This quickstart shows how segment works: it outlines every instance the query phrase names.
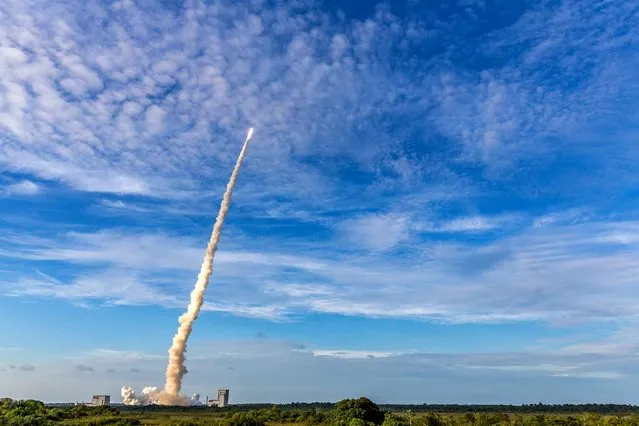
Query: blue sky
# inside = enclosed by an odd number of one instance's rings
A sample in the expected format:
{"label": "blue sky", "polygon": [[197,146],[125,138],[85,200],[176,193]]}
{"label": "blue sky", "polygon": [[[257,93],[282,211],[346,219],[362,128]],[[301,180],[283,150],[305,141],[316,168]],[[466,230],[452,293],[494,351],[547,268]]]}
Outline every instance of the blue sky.
{"label": "blue sky", "polygon": [[248,126],[256,128],[234,195],[204,307],[189,344],[185,392],[213,395],[217,386],[229,386],[233,402],[325,401],[366,394],[379,402],[503,403],[560,402],[639,402],[639,335],[637,331],[639,228],[638,165],[639,6],[631,0],[461,0],[393,3],[317,1],[90,1],[4,0],[0,12],[0,395],[49,401],[85,400],[98,391],[117,396],[121,386],[162,385],[166,353],[197,273],[223,191]]}

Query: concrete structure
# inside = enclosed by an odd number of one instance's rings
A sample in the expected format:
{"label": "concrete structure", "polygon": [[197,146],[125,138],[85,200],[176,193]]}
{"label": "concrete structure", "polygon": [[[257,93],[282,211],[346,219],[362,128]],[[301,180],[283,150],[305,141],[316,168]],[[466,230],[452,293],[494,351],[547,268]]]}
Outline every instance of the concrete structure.
{"label": "concrete structure", "polygon": [[110,396],[108,395],[95,395],[92,397],[92,401],[91,405],[96,406],[106,406],[110,405]]}
{"label": "concrete structure", "polygon": [[227,407],[229,404],[229,388],[220,388],[217,392],[217,399],[213,400],[209,400],[207,396],[207,405],[212,408],[213,406],[221,408]]}
{"label": "concrete structure", "polygon": [[223,389],[218,389],[218,406],[221,407],[225,407],[229,405],[229,389],[225,388],[221,388]]}

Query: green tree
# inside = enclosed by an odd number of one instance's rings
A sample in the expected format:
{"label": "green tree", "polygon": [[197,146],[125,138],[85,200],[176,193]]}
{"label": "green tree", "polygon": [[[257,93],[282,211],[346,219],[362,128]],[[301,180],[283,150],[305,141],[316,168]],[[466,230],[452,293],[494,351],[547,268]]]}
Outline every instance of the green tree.
{"label": "green tree", "polygon": [[296,420],[301,423],[306,424],[313,424],[311,425],[323,423],[326,419],[326,413],[320,409],[314,408],[316,409],[302,411],[299,415],[298,413]]}
{"label": "green tree", "polygon": [[382,426],[409,426],[409,424],[408,420],[403,417],[390,413],[386,413],[384,421]]}
{"label": "green tree", "polygon": [[273,405],[270,409],[266,411],[266,415],[268,420],[278,422],[282,420],[284,416],[281,409],[277,406]]}
{"label": "green tree", "polygon": [[414,425],[419,426],[443,426],[446,424],[443,418],[436,414],[432,413],[428,413],[427,415],[418,417],[413,423]]}
{"label": "green tree", "polygon": [[350,419],[360,419],[366,422],[372,423],[380,426],[384,421],[385,415],[376,404],[369,399],[364,397],[356,399],[346,399],[339,402],[335,405],[334,412],[339,423],[341,424],[345,421],[350,422]]}

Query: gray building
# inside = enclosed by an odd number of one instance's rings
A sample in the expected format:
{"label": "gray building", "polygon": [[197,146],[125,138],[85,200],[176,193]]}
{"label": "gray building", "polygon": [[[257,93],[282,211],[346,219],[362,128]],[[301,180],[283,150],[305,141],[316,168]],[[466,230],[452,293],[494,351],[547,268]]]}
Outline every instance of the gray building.
{"label": "gray building", "polygon": [[106,406],[110,405],[110,396],[108,395],[94,395],[92,398],[92,405],[95,406]]}
{"label": "gray building", "polygon": [[210,407],[216,407],[223,408],[229,405],[229,388],[220,388],[217,392],[217,399],[213,399],[209,400],[207,397],[207,405]]}

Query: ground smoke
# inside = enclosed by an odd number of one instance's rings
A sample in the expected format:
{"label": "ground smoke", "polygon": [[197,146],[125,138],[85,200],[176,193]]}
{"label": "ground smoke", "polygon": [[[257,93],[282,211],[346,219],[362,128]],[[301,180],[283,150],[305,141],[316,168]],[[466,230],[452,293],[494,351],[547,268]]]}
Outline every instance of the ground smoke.
{"label": "ground smoke", "polygon": [[153,405],[151,404],[162,405],[193,406],[202,405],[199,394],[195,394],[190,398],[178,395],[170,395],[156,387],[145,387],[138,398],[131,387],[124,386],[121,390],[121,394],[124,405]]}

